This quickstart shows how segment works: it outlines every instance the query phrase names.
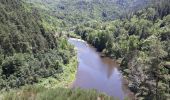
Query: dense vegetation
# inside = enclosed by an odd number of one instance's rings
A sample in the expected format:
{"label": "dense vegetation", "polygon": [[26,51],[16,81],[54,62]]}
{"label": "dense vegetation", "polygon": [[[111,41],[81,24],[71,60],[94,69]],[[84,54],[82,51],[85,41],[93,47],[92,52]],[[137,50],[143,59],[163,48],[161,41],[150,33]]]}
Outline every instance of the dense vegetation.
{"label": "dense vegetation", "polygon": [[104,22],[91,21],[78,25],[75,29],[75,33],[82,36],[80,37],[96,47],[98,51],[105,53],[106,55],[120,60],[120,65],[123,72],[127,77],[130,82],[128,87],[135,93],[138,98],[142,98],[148,100],[165,100],[170,97],[170,69],[169,65],[170,57],[170,14],[170,0],[162,0],[161,2],[157,1],[148,7],[144,9],[134,12],[134,15],[129,14],[130,17],[125,18],[103,23]]}
{"label": "dense vegetation", "polygon": [[[75,58],[75,53],[73,47],[67,43],[67,40],[64,35],[68,33],[75,33],[88,42],[97,48],[97,50],[112,58],[117,59],[120,63],[120,68],[129,81],[129,87],[135,94],[138,99],[151,100],[165,100],[170,97],[170,0],[1,0],[0,3],[0,90],[8,90],[12,88],[18,88],[25,85],[37,83],[48,87],[61,84],[57,81],[67,81],[73,78],[72,77],[71,73],[75,74],[75,69],[77,65]],[[52,100],[58,98],[66,99],[68,97],[73,100],[82,98],[86,100],[89,99],[95,99],[100,95],[91,91],[75,90],[59,89],[55,89],[40,87],[29,87],[22,90],[13,90],[15,91],[5,95],[5,100],[13,100],[33,98],[33,100],[51,99]],[[109,97],[101,96],[106,99],[112,99]],[[90,92],[91,96],[87,96]],[[2,98],[0,94],[0,99]]]}
{"label": "dense vegetation", "polygon": [[[57,26],[57,22],[53,21],[54,19],[44,12],[39,13],[39,9],[34,8],[30,5],[22,1],[14,0],[1,0],[0,3],[0,90],[5,89],[7,90],[11,88],[17,88],[27,84],[31,84],[39,82],[41,78],[44,78],[52,76],[58,78],[58,73],[63,73],[65,68],[70,62],[70,57],[76,56],[75,55],[73,47],[68,44],[66,39],[57,34],[55,27]],[[49,19],[44,19],[47,17]]]}
{"label": "dense vegetation", "polygon": [[49,11],[52,11],[54,16],[56,16],[56,17],[64,22],[66,26],[72,26],[76,24],[82,23],[88,21],[94,20],[107,21],[122,17],[123,14],[134,11],[138,9],[143,8],[148,4],[150,3],[149,0],[109,0],[29,0],[29,3],[35,4],[35,6],[39,8],[43,8]]}

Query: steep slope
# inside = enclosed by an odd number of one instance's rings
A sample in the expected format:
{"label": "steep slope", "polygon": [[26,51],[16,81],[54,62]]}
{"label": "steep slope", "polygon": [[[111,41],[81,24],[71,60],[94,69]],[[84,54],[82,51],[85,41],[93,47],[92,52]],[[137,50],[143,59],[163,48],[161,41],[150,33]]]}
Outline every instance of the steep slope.
{"label": "steep slope", "polygon": [[[30,5],[23,1],[17,0],[1,0],[0,3],[0,90],[3,89],[17,88],[24,85],[36,83],[40,81],[39,79],[49,77],[59,73],[63,73],[65,68],[66,71],[66,67],[70,60],[70,56],[74,56],[73,48],[69,45],[65,39],[59,36],[56,31],[57,31],[56,27],[58,24],[56,20],[51,16],[44,12],[39,12],[39,10]],[[75,66],[73,69],[76,69],[76,64]],[[59,78],[61,77],[55,76]]]}
{"label": "steep slope", "polygon": [[35,10],[37,9],[33,9],[33,11],[27,11],[30,9],[25,7],[27,6],[25,5],[23,5],[22,2],[17,1],[19,0],[14,0],[12,1],[8,0],[6,1],[0,1],[1,13],[0,14],[1,19],[0,23],[1,27],[0,32],[1,30],[1,38],[0,40],[1,50],[5,52],[6,56],[8,53],[9,55],[14,53],[15,52],[19,52],[23,53],[30,52],[36,52],[39,50],[43,50],[47,49],[54,48],[57,46],[56,43],[56,41],[52,33],[50,32],[45,32],[45,29],[42,24],[42,19],[39,13]]}

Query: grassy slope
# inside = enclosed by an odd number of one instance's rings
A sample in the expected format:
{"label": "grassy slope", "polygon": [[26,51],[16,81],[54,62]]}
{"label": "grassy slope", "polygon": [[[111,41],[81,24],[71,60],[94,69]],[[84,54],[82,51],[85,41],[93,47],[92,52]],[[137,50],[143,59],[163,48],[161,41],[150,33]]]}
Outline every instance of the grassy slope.
{"label": "grassy slope", "polygon": [[114,100],[113,98],[106,96],[103,94],[98,94],[96,91],[88,90],[75,89],[75,90],[60,88],[51,89],[42,87],[27,87],[21,90],[16,90],[12,92],[5,94],[4,94],[5,96],[1,99],[4,100]]}

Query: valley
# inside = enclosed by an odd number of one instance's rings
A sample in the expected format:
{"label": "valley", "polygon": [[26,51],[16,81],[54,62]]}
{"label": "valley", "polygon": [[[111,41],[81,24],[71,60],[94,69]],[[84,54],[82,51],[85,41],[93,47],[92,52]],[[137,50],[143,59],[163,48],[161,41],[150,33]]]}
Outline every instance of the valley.
{"label": "valley", "polygon": [[83,100],[114,100],[118,97],[118,100],[168,100],[170,97],[170,0],[87,0],[6,0],[1,0],[0,3],[0,94],[0,100]]}

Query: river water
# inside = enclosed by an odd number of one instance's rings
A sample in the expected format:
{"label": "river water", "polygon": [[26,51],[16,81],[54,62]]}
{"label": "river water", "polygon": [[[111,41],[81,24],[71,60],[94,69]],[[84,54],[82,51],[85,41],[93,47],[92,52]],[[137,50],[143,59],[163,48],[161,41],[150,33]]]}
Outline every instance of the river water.
{"label": "river water", "polygon": [[78,56],[78,61],[79,63],[77,71],[76,78],[72,86],[73,88],[76,87],[86,89],[95,89],[100,92],[106,93],[107,95],[112,96],[121,100],[122,100],[127,96],[123,85],[123,81],[121,73],[120,73],[116,64],[113,60],[107,57],[101,57],[99,53],[91,46],[86,43],[85,41],[77,39],[71,38],[70,37],[68,41],[73,45],[74,45],[77,50]]}

